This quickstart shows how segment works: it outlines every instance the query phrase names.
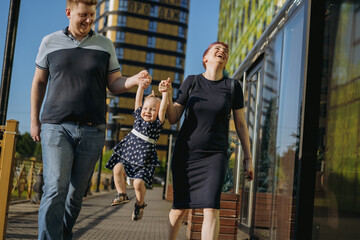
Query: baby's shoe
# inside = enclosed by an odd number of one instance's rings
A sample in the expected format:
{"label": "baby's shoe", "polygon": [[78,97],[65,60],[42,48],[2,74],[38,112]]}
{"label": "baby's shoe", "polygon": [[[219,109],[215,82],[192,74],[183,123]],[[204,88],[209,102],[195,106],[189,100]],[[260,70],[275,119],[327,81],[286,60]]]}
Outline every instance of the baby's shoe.
{"label": "baby's shoe", "polygon": [[135,202],[134,210],[132,214],[132,220],[136,221],[141,219],[142,218],[144,209],[144,208],[148,205],[146,204],[144,202],[142,206],[138,206]]}
{"label": "baby's shoe", "polygon": [[119,205],[121,204],[128,203],[129,201],[129,199],[126,193],[118,193],[112,201],[110,205],[113,206]]}

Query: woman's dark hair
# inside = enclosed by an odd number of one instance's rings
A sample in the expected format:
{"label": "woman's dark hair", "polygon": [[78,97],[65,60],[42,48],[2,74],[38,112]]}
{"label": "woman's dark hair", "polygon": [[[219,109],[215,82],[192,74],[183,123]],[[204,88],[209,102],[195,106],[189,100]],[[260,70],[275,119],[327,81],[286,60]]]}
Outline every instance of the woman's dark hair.
{"label": "woman's dark hair", "polygon": [[[203,59],[205,56],[211,48],[215,45],[219,44],[223,46],[228,50],[229,50],[229,45],[227,45],[227,44],[223,42],[218,41],[216,42],[211,43],[208,47],[204,52],[203,55]],[[205,69],[206,69],[206,66],[204,62],[202,63]]]}

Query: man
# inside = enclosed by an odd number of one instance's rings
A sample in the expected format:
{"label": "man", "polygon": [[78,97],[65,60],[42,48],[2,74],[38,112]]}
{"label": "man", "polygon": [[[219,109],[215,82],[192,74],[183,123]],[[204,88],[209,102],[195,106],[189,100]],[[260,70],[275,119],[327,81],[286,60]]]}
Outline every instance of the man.
{"label": "man", "polygon": [[[31,90],[31,136],[36,141],[41,141],[43,150],[43,160],[44,192],[39,211],[39,239],[71,239],[73,227],[81,208],[82,199],[97,160],[102,151],[105,138],[106,110],[106,87],[114,94],[126,91],[136,85],[143,84],[145,89],[151,82],[151,78],[145,70],[129,78],[122,77],[112,42],[104,36],[97,34],[91,30],[95,16],[97,0],[67,0],[66,15],[69,19],[69,26],[63,30],[51,34],[43,38],[36,60],[36,67]],[[40,121],[39,116],[42,103],[48,86],[48,91]]]}

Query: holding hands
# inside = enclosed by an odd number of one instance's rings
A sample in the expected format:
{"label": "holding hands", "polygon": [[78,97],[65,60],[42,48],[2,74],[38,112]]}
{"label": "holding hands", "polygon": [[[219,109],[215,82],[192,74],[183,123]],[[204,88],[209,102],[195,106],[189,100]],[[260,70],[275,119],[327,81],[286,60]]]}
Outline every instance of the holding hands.
{"label": "holding hands", "polygon": [[152,78],[148,72],[147,70],[142,70],[142,71],[135,75],[134,77],[136,77],[137,83],[137,85],[141,86],[144,90],[145,89],[151,84]]}
{"label": "holding hands", "polygon": [[172,87],[171,85],[171,81],[170,77],[168,78],[166,79],[168,80],[162,80],[160,83],[158,88],[159,92],[163,93],[165,92],[169,92],[167,93],[171,92]]}

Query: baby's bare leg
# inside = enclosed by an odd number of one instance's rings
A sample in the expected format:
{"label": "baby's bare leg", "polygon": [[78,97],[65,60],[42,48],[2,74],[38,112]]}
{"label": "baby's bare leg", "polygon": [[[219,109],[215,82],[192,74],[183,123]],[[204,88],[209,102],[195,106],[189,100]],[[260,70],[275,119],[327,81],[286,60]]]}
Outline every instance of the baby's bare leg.
{"label": "baby's bare leg", "polygon": [[125,171],[123,165],[120,163],[117,163],[113,169],[114,181],[115,187],[118,193],[126,193],[125,180]]}
{"label": "baby's bare leg", "polygon": [[142,206],[144,203],[145,195],[146,193],[146,189],[144,181],[141,179],[134,179],[133,184],[135,192],[136,198],[136,203],[138,206]]}

